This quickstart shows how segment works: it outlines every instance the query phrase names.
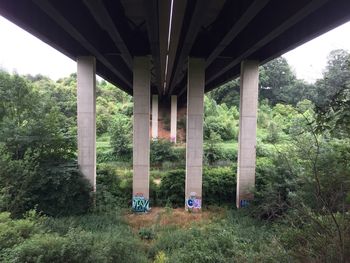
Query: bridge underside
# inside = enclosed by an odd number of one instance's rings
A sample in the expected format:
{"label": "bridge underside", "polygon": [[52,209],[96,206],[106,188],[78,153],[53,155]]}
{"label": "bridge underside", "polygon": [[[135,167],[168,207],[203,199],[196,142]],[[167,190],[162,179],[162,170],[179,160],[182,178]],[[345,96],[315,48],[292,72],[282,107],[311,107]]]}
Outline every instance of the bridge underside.
{"label": "bridge underside", "polygon": [[248,59],[258,60],[263,63],[276,57],[308,40],[349,20],[350,16],[350,2],[345,0],[186,0],[32,0],[1,0],[0,5],[0,14],[7,18],[75,60],[80,56],[93,55],[96,59],[96,73],[128,93],[133,94],[132,76],[133,72],[132,65],[133,57],[151,55],[151,94],[168,95],[177,95],[186,99],[187,80],[187,57],[205,58],[205,92],[213,89],[227,81],[238,76],[240,69],[240,61]]}
{"label": "bridge underside", "polygon": [[[258,66],[343,23],[350,20],[350,0],[160,0],[0,0],[0,14],[78,62],[78,146],[79,164],[84,175],[95,185],[96,169],[95,125],[96,121],[96,110],[95,77],[96,73],[121,89],[134,96],[133,159],[133,171],[134,175],[133,194],[135,208],[147,211],[149,194],[149,152],[150,138],[158,139],[158,103],[165,100],[170,101],[171,123],[170,139],[176,142],[176,130],[177,106],[187,103],[186,158],[186,188],[185,199],[187,209],[200,209],[202,192],[203,120],[203,101],[205,93],[240,75],[241,79],[240,122],[237,181],[237,207],[245,206],[252,197],[250,190],[254,185],[255,177],[255,157],[258,81]],[[150,119],[152,119],[152,127],[150,135]]]}

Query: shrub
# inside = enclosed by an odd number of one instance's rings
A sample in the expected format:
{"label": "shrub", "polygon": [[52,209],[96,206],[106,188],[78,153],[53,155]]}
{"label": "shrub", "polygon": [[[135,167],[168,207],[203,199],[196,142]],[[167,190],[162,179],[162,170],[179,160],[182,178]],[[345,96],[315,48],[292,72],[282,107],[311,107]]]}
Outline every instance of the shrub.
{"label": "shrub", "polygon": [[[234,204],[235,200],[236,183],[235,176],[235,168],[224,167],[222,168],[208,168],[203,170],[203,195],[202,197],[204,205],[213,205]],[[185,170],[175,170],[167,173],[162,178],[158,193],[158,199],[160,204],[170,204],[174,207],[180,207],[184,206],[185,198]]]}
{"label": "shrub", "polygon": [[290,168],[283,158],[279,157],[275,159],[271,159],[264,157],[262,158],[258,158],[256,172],[256,182],[254,194],[255,195],[250,211],[253,215],[261,219],[267,219],[272,220],[283,216],[288,210],[291,204],[290,195],[293,192],[298,188],[298,182],[296,178],[295,170]]}
{"label": "shrub", "polygon": [[141,228],[138,233],[138,234],[141,239],[150,240],[154,239],[155,238],[155,234],[154,229],[150,228]]}
{"label": "shrub", "polygon": [[185,202],[185,171],[183,170],[172,170],[174,171],[170,171],[164,175],[161,181],[159,188],[158,195],[158,199],[159,203],[164,204],[169,203],[175,207],[180,207],[184,206]]}
{"label": "shrub", "polygon": [[195,225],[189,229],[178,229],[170,231],[164,231],[161,236],[157,239],[150,253],[153,258],[161,252],[163,252],[167,262],[196,262],[200,263],[205,262],[218,262],[222,263],[235,262],[292,262],[291,258],[284,249],[281,243],[276,236],[275,230],[262,225],[248,217],[238,216],[229,216],[227,219],[201,227]]}
{"label": "shrub", "polygon": [[152,141],[151,140],[150,151],[150,159],[153,164],[159,164],[165,161],[177,161],[176,158],[177,156],[174,151],[172,147],[173,143],[169,142],[171,141],[160,139]]}
{"label": "shrub", "polygon": [[[30,219],[8,221],[6,215],[0,214],[0,237],[11,238],[12,243],[1,240],[4,247],[0,247],[0,258],[1,262],[10,262],[19,263],[26,262],[30,263],[39,262],[54,262],[52,263],[68,262],[147,262],[146,257],[142,250],[140,242],[134,237],[129,229],[119,216],[114,213],[99,215],[91,215],[62,218],[57,219],[51,218],[35,218],[39,223],[35,223]],[[6,228],[3,226],[5,220]]]}
{"label": "shrub", "polygon": [[[28,217],[24,219],[18,220],[14,220],[10,217],[10,213],[6,212],[2,212],[0,215],[0,261],[1,257],[6,250],[18,245],[26,239],[31,238],[34,234],[42,232],[42,230],[37,222],[35,222],[36,217]],[[30,214],[33,215],[33,213]]]}
{"label": "shrub", "polygon": [[111,125],[109,132],[111,136],[110,143],[113,150],[113,152],[118,160],[130,160],[132,155],[131,145],[132,139],[132,127],[131,120],[130,118],[123,115],[119,114],[114,119],[112,124]]}
{"label": "shrub", "polygon": [[[55,233],[47,233],[33,236],[9,251],[5,257],[6,262],[12,262],[16,263],[27,262],[53,262],[55,263],[74,262],[146,262],[146,258],[142,253],[137,241],[130,237],[118,235],[115,231],[110,232],[94,233],[78,230],[70,230],[66,235],[62,236]],[[130,252],[131,247],[135,249],[132,254]]]}
{"label": "shrub", "polygon": [[[183,165],[185,164],[186,154],[186,148],[184,147],[173,147],[174,160],[171,160],[167,161],[170,162],[174,165],[173,166],[179,165],[177,166]],[[177,162],[174,162],[175,161]],[[164,165],[164,162],[163,163]]]}
{"label": "shrub", "polygon": [[203,205],[213,205],[234,204],[236,197],[236,171],[231,167],[220,167],[215,169],[209,168],[204,169],[203,174]]}
{"label": "shrub", "polygon": [[117,207],[126,207],[131,206],[132,188],[132,175],[129,171],[123,175],[117,173],[117,170],[112,165],[105,164],[97,166],[96,189],[96,209],[99,211],[108,211]]}
{"label": "shrub", "polygon": [[221,159],[222,159],[223,155],[221,150],[218,146],[217,143],[221,142],[222,139],[221,138],[216,132],[212,131],[210,131],[208,138],[208,140],[204,148],[204,158],[209,165],[211,165],[215,162]]}
{"label": "shrub", "polygon": [[97,151],[96,160],[97,163],[105,163],[110,162],[117,161],[117,157],[114,153],[114,152],[110,150],[108,151]]}
{"label": "shrub", "polygon": [[11,212],[12,216],[16,217],[20,217],[27,211],[34,208],[48,215],[55,216],[60,216],[85,213],[89,210],[91,203],[91,187],[88,181],[82,176],[77,167],[77,165],[71,162],[59,163],[52,163],[48,162],[44,165],[40,164],[36,161],[37,155],[34,153],[25,153],[24,159],[18,160],[11,160],[7,155],[3,154],[0,157],[0,184],[1,188],[0,197],[0,209]]}
{"label": "shrub", "polygon": [[347,262],[350,257],[350,218],[349,214],[342,215],[338,213],[334,215],[339,225],[342,236],[342,242],[340,242],[338,229],[330,215],[318,215],[311,211],[304,210],[302,213],[295,210],[289,214],[286,221],[291,227],[287,228],[282,234],[281,239],[286,250],[290,251],[290,254],[294,256],[297,260],[305,262]]}

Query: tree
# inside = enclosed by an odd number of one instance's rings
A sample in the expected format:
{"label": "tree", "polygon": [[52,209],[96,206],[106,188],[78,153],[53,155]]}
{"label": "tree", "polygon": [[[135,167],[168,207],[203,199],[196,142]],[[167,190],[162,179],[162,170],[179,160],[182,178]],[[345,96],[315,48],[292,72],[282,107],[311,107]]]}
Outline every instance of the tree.
{"label": "tree", "polygon": [[10,210],[14,216],[20,216],[29,209],[33,209],[36,205],[39,210],[51,215],[66,215],[72,213],[79,213],[87,211],[90,203],[90,188],[89,184],[78,171],[76,160],[76,137],[70,119],[65,116],[50,95],[55,91],[56,86],[45,79],[39,79],[50,85],[38,86],[17,74],[11,75],[2,71],[0,75],[0,93],[1,99],[0,110],[1,114],[0,125],[0,162],[1,166],[0,177],[0,210]]}
{"label": "tree", "polygon": [[225,103],[228,107],[234,106],[239,107],[239,103],[240,99],[239,94],[240,93],[239,89],[240,85],[239,83],[239,79],[235,79],[235,80],[230,81],[223,85],[217,88],[210,92],[209,91],[208,97],[213,99],[219,104]]}
{"label": "tree", "polygon": [[316,108],[317,115],[318,129],[320,132],[329,131],[334,135],[340,138],[347,138],[350,131],[350,55],[347,51],[341,50],[334,50],[329,54],[327,66],[322,79],[318,80],[316,84],[318,93]]}
{"label": "tree", "polygon": [[131,121],[131,119],[123,115],[119,114],[117,115],[116,115],[110,128],[109,132],[111,136],[111,140],[110,141],[113,152],[119,159],[130,159],[131,155],[132,128]]}
{"label": "tree", "polygon": [[282,57],[279,57],[265,64],[260,67],[259,81],[260,83],[260,99],[268,99],[271,104],[274,105],[279,102],[291,103],[293,99],[291,95],[288,91],[295,88],[296,77],[288,63],[286,59]]}

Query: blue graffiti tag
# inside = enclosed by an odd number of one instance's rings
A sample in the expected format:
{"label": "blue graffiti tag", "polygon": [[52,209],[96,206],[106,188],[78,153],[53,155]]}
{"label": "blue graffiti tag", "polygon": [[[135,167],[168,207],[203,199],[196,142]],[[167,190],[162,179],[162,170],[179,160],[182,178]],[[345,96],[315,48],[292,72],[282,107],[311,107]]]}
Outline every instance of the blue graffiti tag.
{"label": "blue graffiti tag", "polygon": [[201,198],[196,196],[196,194],[195,192],[191,192],[190,197],[191,198],[186,199],[186,205],[187,209],[191,210],[195,209],[193,210],[200,210],[201,208]]}
{"label": "blue graffiti tag", "polygon": [[240,207],[245,208],[243,207],[248,207],[249,205],[249,200],[240,200]]}
{"label": "blue graffiti tag", "polygon": [[132,210],[135,212],[146,212],[150,210],[149,204],[149,200],[142,196],[133,196],[132,203]]}

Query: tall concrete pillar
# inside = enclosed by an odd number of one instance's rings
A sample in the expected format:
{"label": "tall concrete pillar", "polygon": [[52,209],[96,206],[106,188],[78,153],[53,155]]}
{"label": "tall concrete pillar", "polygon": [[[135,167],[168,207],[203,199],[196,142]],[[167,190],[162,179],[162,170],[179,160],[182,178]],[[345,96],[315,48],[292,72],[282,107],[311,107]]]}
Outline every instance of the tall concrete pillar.
{"label": "tall concrete pillar", "polygon": [[238,150],[237,187],[236,205],[238,208],[248,206],[249,200],[253,200],[253,195],[251,191],[255,184],[256,153],[256,138],[257,116],[258,99],[259,61],[243,61],[241,64],[240,89],[240,114],[239,127]]}
{"label": "tall concrete pillar", "polygon": [[203,151],[203,124],[204,102],[205,69],[205,63],[204,59],[196,58],[188,58],[188,71],[187,94],[187,117],[186,140],[186,184],[185,189],[186,209],[195,210],[201,210],[202,194],[202,173]]}
{"label": "tall concrete pillar", "polygon": [[147,57],[135,57],[133,67],[133,99],[134,103],[133,114],[133,202],[132,207],[135,212],[146,212],[149,208],[149,177],[150,155],[150,136],[149,132],[150,112],[150,59]]}
{"label": "tall concrete pillar", "polygon": [[88,179],[92,186],[94,191],[96,187],[96,82],[95,57],[86,56],[77,58],[77,111],[78,133],[78,162],[79,168],[83,175]]}
{"label": "tall concrete pillar", "polygon": [[152,95],[152,139],[157,139],[158,137],[158,95]]}
{"label": "tall concrete pillar", "polygon": [[171,123],[170,140],[175,143],[176,143],[177,131],[177,97],[176,95],[172,95],[171,98]]}

